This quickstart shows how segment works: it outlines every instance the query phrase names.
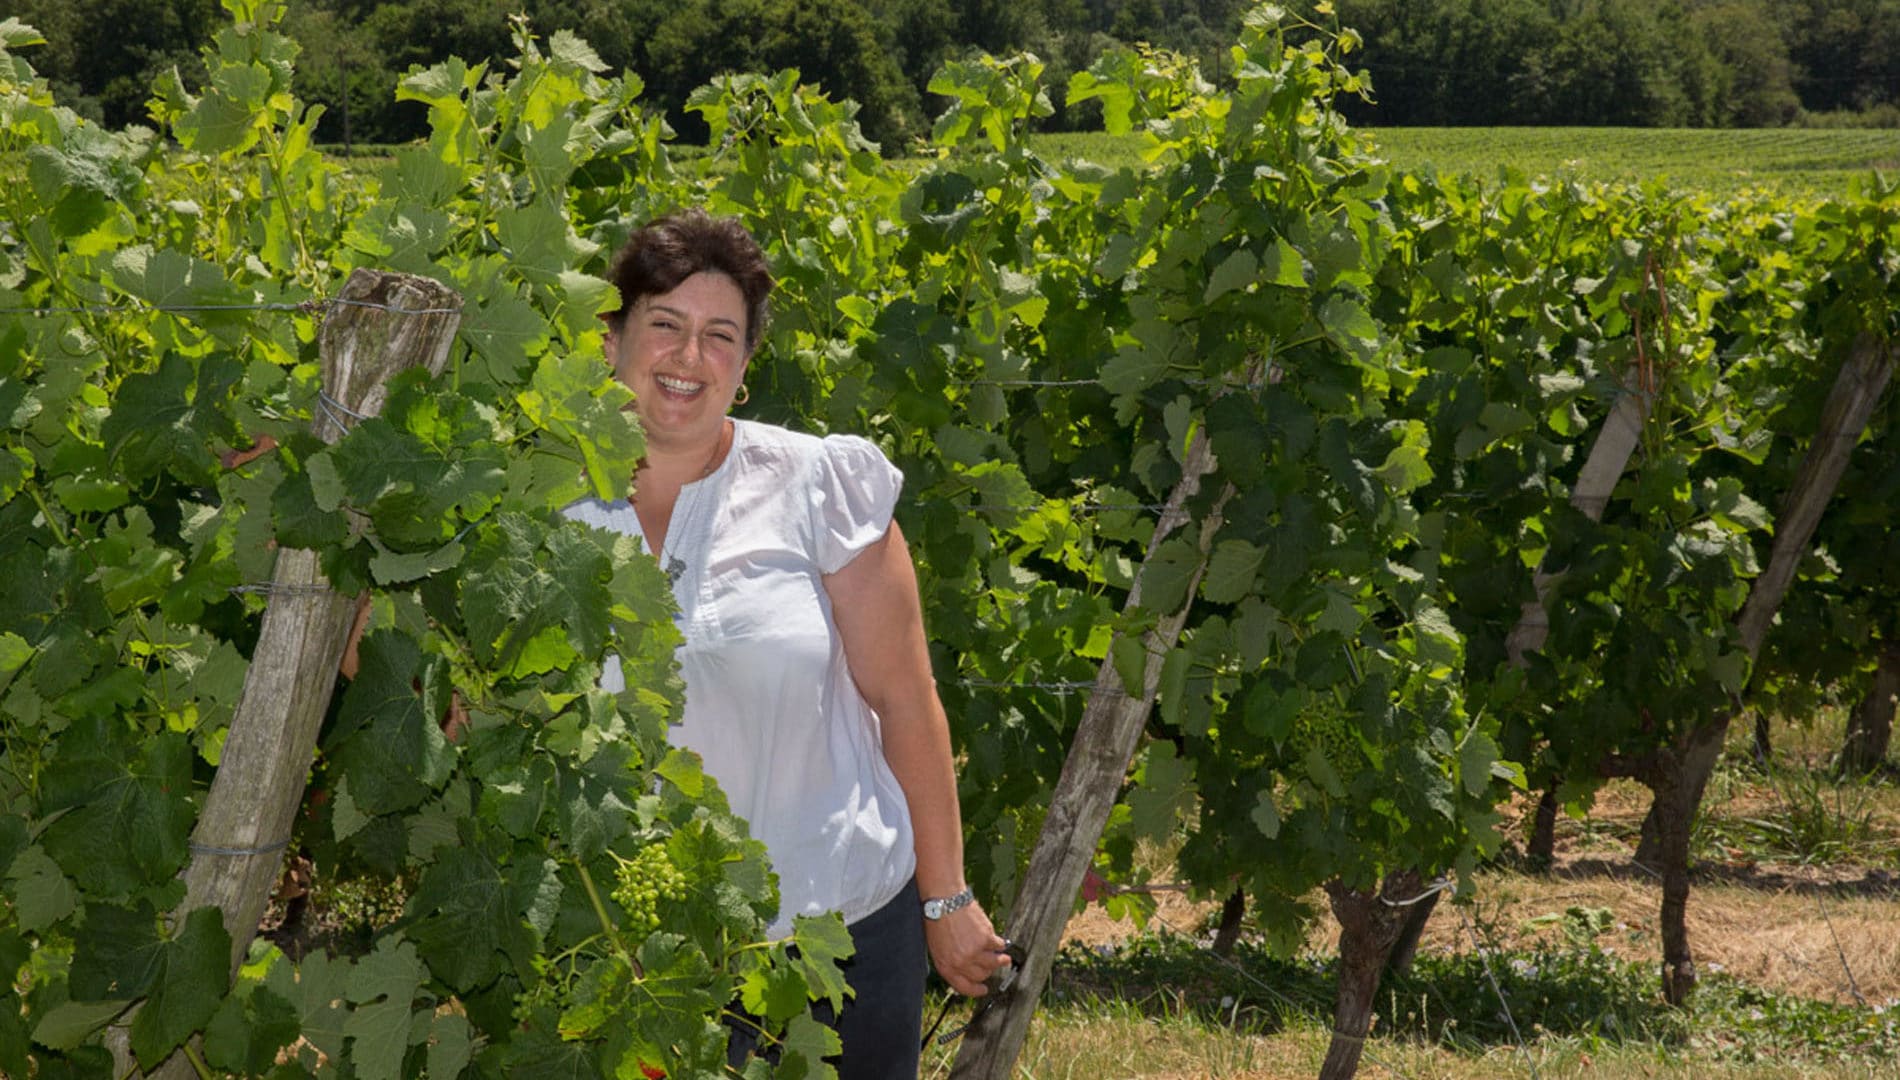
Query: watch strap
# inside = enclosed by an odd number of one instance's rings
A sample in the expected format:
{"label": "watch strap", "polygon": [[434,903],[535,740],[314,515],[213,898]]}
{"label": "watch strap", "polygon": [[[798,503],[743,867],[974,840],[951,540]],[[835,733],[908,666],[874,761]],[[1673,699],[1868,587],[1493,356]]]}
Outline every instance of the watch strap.
{"label": "watch strap", "polygon": [[933,920],[941,918],[971,904],[974,900],[973,890],[967,886],[958,892],[947,897],[929,898],[922,902],[923,913],[926,918]]}

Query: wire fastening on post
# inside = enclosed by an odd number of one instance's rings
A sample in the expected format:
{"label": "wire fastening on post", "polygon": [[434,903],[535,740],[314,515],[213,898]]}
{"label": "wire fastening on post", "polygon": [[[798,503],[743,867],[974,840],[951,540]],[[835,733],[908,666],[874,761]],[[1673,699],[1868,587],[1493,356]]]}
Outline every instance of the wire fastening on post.
{"label": "wire fastening on post", "polygon": [[320,389],[317,397],[318,414],[337,428],[340,434],[347,435],[352,430],[354,425],[348,421],[363,421],[371,418],[350,408]]}
{"label": "wire fastening on post", "polygon": [[307,596],[333,594],[337,592],[332,585],[315,583],[301,584],[269,582],[239,585],[230,587],[227,591],[234,596],[248,594],[269,596],[278,595],[288,595]]}
{"label": "wire fastening on post", "polygon": [[259,856],[277,853],[287,848],[291,839],[287,837],[283,840],[259,847],[249,848],[232,848],[192,843],[188,844],[188,849],[191,853],[237,857]]}

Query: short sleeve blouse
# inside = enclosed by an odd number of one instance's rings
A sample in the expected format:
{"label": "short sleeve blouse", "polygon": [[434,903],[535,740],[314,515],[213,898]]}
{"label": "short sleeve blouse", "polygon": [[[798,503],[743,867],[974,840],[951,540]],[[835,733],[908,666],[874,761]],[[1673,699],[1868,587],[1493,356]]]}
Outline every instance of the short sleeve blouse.
{"label": "short sleeve blouse", "polygon": [[[851,923],[892,900],[915,872],[912,832],[904,795],[883,755],[878,719],[859,693],[848,667],[823,581],[887,532],[903,476],[872,443],[853,436],[815,437],[752,421],[735,420],[732,449],[715,473],[683,488],[670,522],[662,564],[675,572],[673,586],[685,641],[678,654],[686,689],[682,721],[670,736],[675,745],[693,749],[768,850],[779,878],[782,906],[772,934],[788,934],[794,916],[838,911]],[[568,516],[645,540],[631,504],[589,499],[567,508]],[[609,667],[609,688],[617,690],[618,670]]]}

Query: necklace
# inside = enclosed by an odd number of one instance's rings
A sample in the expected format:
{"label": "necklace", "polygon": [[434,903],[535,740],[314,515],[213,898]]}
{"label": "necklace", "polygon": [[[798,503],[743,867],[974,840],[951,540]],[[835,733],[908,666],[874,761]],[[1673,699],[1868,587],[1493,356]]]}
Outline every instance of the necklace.
{"label": "necklace", "polygon": [[695,478],[683,485],[668,524],[666,539],[662,546],[659,558],[671,586],[676,584],[688,567],[675,548],[675,541],[684,534],[690,534],[697,526],[700,507],[703,501],[698,484],[712,474],[728,446],[727,440],[734,430],[729,420],[724,426],[709,455]]}

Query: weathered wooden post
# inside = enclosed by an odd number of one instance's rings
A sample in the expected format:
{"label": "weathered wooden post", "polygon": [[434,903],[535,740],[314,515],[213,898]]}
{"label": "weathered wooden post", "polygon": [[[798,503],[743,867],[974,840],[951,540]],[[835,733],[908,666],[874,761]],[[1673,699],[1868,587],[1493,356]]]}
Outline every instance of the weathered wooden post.
{"label": "weathered wooden post", "polygon": [[[1656,397],[1641,367],[1633,365],[1623,379],[1620,393],[1601,426],[1574,485],[1569,503],[1592,521],[1601,521],[1616,484],[1626,469],[1640,439]],[[1541,651],[1549,635],[1548,601],[1563,573],[1548,569],[1548,554],[1533,573],[1534,599],[1522,603],[1520,617],[1506,636],[1507,658],[1513,667],[1528,668],[1530,654]],[[1527,852],[1534,864],[1549,865],[1554,849],[1557,780],[1553,779],[1540,802]],[[1436,904],[1436,893],[1416,914],[1421,924]]]}
{"label": "weathered wooden post", "polygon": [[[1006,1080],[1018,1056],[1085,873],[1089,867],[1155,699],[1163,660],[1178,641],[1221,519],[1221,508],[1234,491],[1227,485],[1199,534],[1201,557],[1179,610],[1161,618],[1142,638],[1146,659],[1141,687],[1125,688],[1113,662],[1114,648],[1102,664],[1074,742],[1055,789],[1025,877],[1007,923],[1006,937],[1025,946],[1028,959],[1009,996],[970,1025],[952,1070],[952,1080]],[[1196,432],[1183,463],[1183,471],[1161,513],[1147,552],[1151,560],[1165,539],[1189,520],[1184,507],[1215,464],[1203,427]],[[1140,607],[1141,583],[1139,574],[1125,604],[1128,611]]]}
{"label": "weathered wooden post", "polygon": [[[280,548],[260,635],[205,807],[193,835],[185,898],[175,913],[178,918],[207,905],[219,907],[232,942],[231,973],[234,977],[250,945],[280,870],[314,753],[320,725],[330,701],[357,599],[333,591],[320,569],[315,551]],[[359,269],[353,272],[324,318],[320,339],[324,397],[312,430],[328,443],[338,442],[356,420],[380,414],[391,377],[419,365],[437,375],[443,370],[460,318],[462,297],[439,282],[411,275]],[[134,1067],[125,1038],[127,1018],[109,1037],[122,1077]],[[152,1073],[160,1077],[195,1075],[181,1053]]]}
{"label": "weathered wooden post", "polygon": [[[1616,484],[1640,440],[1656,396],[1654,391],[1647,388],[1640,370],[1633,367],[1622,383],[1622,390],[1592,444],[1592,448],[1572,490],[1570,505],[1594,521],[1600,521]],[[1533,573],[1534,599],[1522,604],[1520,618],[1507,635],[1506,649],[1509,662],[1515,667],[1528,667],[1528,654],[1541,650],[1549,634],[1547,606],[1550,594],[1563,574],[1547,569],[1548,555]]]}
{"label": "weathered wooden post", "polygon": [[[1892,377],[1895,355],[1894,344],[1865,332],[1853,344],[1823,407],[1820,427],[1793,480],[1777,520],[1769,562],[1755,580],[1734,626],[1751,670],[1770,625],[1796,573],[1855,446]],[[1672,1006],[1685,1003],[1698,980],[1686,927],[1686,905],[1689,893],[1688,850],[1690,827],[1740,702],[1732,702],[1706,722],[1676,738],[1675,745],[1628,770],[1605,769],[1606,775],[1633,775],[1655,792],[1636,857],[1639,862],[1661,863],[1663,891],[1660,926],[1664,955],[1663,989]]]}

